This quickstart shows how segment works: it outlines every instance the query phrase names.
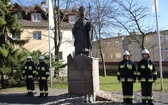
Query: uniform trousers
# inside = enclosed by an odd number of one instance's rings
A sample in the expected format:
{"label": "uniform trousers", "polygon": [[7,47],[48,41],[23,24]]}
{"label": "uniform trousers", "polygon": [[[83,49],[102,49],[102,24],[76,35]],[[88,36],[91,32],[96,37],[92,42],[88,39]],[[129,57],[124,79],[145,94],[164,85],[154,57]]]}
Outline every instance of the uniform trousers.
{"label": "uniform trousers", "polygon": [[122,87],[123,95],[124,103],[132,103],[133,97],[133,82],[122,82]]}
{"label": "uniform trousers", "polygon": [[141,89],[142,101],[143,103],[147,103],[145,102],[148,101],[148,103],[152,103],[153,98],[153,94],[152,89],[153,91],[152,86],[152,82],[141,82]]}
{"label": "uniform trousers", "polygon": [[42,97],[43,95],[48,96],[48,85],[46,80],[39,80],[39,84],[40,94]]}
{"label": "uniform trousers", "polygon": [[34,84],[34,80],[31,78],[26,78],[26,85],[28,92],[29,93],[33,93],[33,92],[35,89]]}

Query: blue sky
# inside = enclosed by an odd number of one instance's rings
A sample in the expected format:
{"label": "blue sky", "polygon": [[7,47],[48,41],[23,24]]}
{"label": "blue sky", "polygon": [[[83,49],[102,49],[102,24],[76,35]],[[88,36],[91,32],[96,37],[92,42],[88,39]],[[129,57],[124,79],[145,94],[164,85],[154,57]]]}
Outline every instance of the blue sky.
{"label": "blue sky", "polygon": [[[168,0],[158,0],[158,17],[159,29],[162,30],[167,30],[168,28],[168,11],[167,13],[168,9]],[[145,5],[149,5],[149,6],[151,9],[151,14],[155,15],[155,13],[152,13],[152,0],[139,0]]]}
{"label": "blue sky", "polygon": [[[167,13],[168,9],[168,0],[158,0],[158,14],[159,28],[161,30],[167,30],[168,28],[168,11]],[[10,0],[13,2],[20,1],[24,4],[25,3],[30,5],[31,3],[32,5],[32,1],[33,2],[39,3],[44,0]],[[151,14],[155,15],[156,14],[152,13],[152,0],[140,0],[138,1],[142,2],[143,6],[144,5],[150,6],[148,7],[151,8]],[[155,17],[152,19],[155,20]]]}

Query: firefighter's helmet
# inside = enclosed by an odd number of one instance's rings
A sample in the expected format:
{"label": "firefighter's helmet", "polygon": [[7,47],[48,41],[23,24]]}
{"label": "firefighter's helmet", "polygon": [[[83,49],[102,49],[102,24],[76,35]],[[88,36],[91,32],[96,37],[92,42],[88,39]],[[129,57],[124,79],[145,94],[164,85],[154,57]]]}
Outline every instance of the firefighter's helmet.
{"label": "firefighter's helmet", "polygon": [[31,56],[27,56],[27,59],[31,59],[32,61],[32,57]]}
{"label": "firefighter's helmet", "polygon": [[149,54],[149,50],[145,49],[142,51],[142,54]]}
{"label": "firefighter's helmet", "polygon": [[123,57],[125,55],[129,55],[130,57],[130,53],[128,51],[124,51],[123,53]]}
{"label": "firefighter's helmet", "polygon": [[40,56],[39,59],[44,60],[44,56]]}

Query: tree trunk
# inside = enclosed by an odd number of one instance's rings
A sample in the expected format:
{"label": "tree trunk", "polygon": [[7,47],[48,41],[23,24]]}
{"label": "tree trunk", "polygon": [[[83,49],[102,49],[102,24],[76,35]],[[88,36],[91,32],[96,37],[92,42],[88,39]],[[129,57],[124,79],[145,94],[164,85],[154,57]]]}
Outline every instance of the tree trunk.
{"label": "tree trunk", "polygon": [[57,45],[55,45],[55,61],[58,62],[59,60],[58,55],[59,57],[59,46]]}
{"label": "tree trunk", "polygon": [[4,80],[4,76],[3,72],[0,72],[1,78],[1,87],[4,88],[5,88]]}
{"label": "tree trunk", "polygon": [[[97,19],[99,19],[99,30],[98,28],[99,36],[99,44],[100,54],[102,59],[102,63],[103,69],[104,77],[106,77],[106,70],[104,58],[102,48],[102,43],[101,39],[102,41],[101,36],[101,31],[100,18]],[[99,16],[100,15],[98,11],[98,18]]]}
{"label": "tree trunk", "polygon": [[104,75],[102,76],[106,77],[107,76],[106,73],[106,68],[104,58],[102,50],[100,53],[102,60],[103,73]]}

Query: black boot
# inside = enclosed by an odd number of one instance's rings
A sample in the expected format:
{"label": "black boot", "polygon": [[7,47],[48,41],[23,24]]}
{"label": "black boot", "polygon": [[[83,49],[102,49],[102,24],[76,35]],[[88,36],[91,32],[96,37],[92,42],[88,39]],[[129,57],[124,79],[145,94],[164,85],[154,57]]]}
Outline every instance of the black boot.
{"label": "black boot", "polygon": [[43,93],[39,93],[41,94],[37,97],[44,97],[44,94]]}
{"label": "black boot", "polygon": [[46,95],[43,97],[47,98],[48,96],[48,94],[44,94]]}
{"label": "black boot", "polygon": [[147,104],[146,101],[147,100],[142,99],[142,104]]}
{"label": "black boot", "polygon": [[127,99],[125,98],[122,100],[124,101],[123,104],[126,104],[127,103]]}
{"label": "black boot", "polygon": [[132,100],[134,99],[128,99],[128,103],[131,104],[133,104]]}
{"label": "black boot", "polygon": [[26,96],[30,96],[30,92],[29,91],[26,95]]}
{"label": "black boot", "polygon": [[32,97],[35,95],[31,92],[30,95]]}
{"label": "black boot", "polygon": [[151,101],[153,100],[148,100],[148,104],[150,105],[154,105],[155,104]]}

